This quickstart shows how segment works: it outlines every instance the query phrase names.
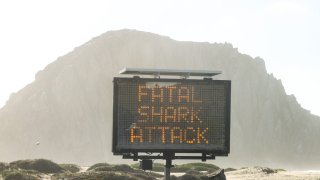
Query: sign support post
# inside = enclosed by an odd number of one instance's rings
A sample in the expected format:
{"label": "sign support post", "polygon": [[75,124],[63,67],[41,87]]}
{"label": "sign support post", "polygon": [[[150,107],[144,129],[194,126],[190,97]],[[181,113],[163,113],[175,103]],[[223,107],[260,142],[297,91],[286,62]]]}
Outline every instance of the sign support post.
{"label": "sign support post", "polygon": [[174,156],[174,153],[164,153],[164,158],[166,159],[166,163],[164,171],[165,173],[165,180],[170,180],[170,177],[171,167],[173,167],[172,164],[172,160]]}

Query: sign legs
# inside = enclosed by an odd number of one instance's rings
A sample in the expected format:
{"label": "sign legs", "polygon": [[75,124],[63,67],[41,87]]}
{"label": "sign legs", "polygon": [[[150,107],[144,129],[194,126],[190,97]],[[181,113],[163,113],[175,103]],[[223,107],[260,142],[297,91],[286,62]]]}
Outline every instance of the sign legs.
{"label": "sign legs", "polygon": [[165,180],[170,180],[170,170],[172,166],[173,168],[172,162],[173,156],[174,158],[174,153],[164,153],[164,157],[166,161],[164,172],[165,172]]}

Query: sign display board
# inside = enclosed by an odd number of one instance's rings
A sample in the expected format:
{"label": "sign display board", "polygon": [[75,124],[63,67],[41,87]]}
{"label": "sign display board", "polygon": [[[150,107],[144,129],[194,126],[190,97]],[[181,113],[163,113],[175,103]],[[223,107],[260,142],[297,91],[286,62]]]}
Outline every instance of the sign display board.
{"label": "sign display board", "polygon": [[213,153],[216,155],[227,155],[230,150],[230,113],[231,85],[231,81],[213,80],[209,79],[201,80],[173,79],[129,78],[114,78],[114,85],[113,138],[113,153],[118,154],[132,152],[165,152],[169,151],[185,153]]}

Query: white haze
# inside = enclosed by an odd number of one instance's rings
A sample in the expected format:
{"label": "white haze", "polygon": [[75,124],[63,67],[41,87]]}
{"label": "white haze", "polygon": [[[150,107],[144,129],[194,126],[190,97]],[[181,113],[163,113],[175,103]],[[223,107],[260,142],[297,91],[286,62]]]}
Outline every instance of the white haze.
{"label": "white haze", "polygon": [[0,106],[4,105],[10,94],[17,91],[34,80],[34,75],[48,64],[92,38],[110,30],[126,28],[152,32],[169,36],[175,40],[218,42],[229,42],[241,52],[254,57],[259,56],[265,60],[268,72],[273,74],[282,81],[288,94],[294,94],[303,107],[320,116],[320,86],[318,82],[320,77],[319,67],[320,63],[319,53],[320,31],[319,23],[320,19],[320,2],[315,0],[299,1],[295,0],[289,1],[259,1],[247,0],[243,1],[207,0],[200,1],[180,0],[172,1],[168,0],[154,1],[143,0],[131,1],[116,0],[112,1],[99,0],[70,0],[66,1],[60,0],[51,1],[47,0],[14,0],[10,1],[0,1]]}

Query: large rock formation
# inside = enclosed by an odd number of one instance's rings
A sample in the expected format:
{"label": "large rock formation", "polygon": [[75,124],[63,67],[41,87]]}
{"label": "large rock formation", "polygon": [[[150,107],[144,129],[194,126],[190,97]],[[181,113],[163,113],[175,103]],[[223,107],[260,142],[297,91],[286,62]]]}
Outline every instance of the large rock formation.
{"label": "large rock formation", "polygon": [[218,158],[216,163],[230,166],[265,165],[281,167],[305,167],[320,168],[320,143],[318,139],[320,135],[320,118],[303,109],[292,95],[287,95],[280,80],[276,79],[273,75],[266,72],[264,61],[259,58],[252,58],[239,52],[229,44],[185,42],[174,41],[170,38],[148,33],[131,30],[121,30],[108,32],[91,40],[68,54],[59,58],[37,74],[33,82],[18,92],[12,95],[0,112],[0,161],[9,161],[28,158],[47,158],[60,162],[70,162],[84,164],[92,164],[96,162],[107,161],[118,162],[120,158],[114,158],[111,152],[112,110],[112,80],[123,67],[198,69],[222,70],[223,74],[215,77],[219,79],[232,79],[231,154],[226,158]]}

